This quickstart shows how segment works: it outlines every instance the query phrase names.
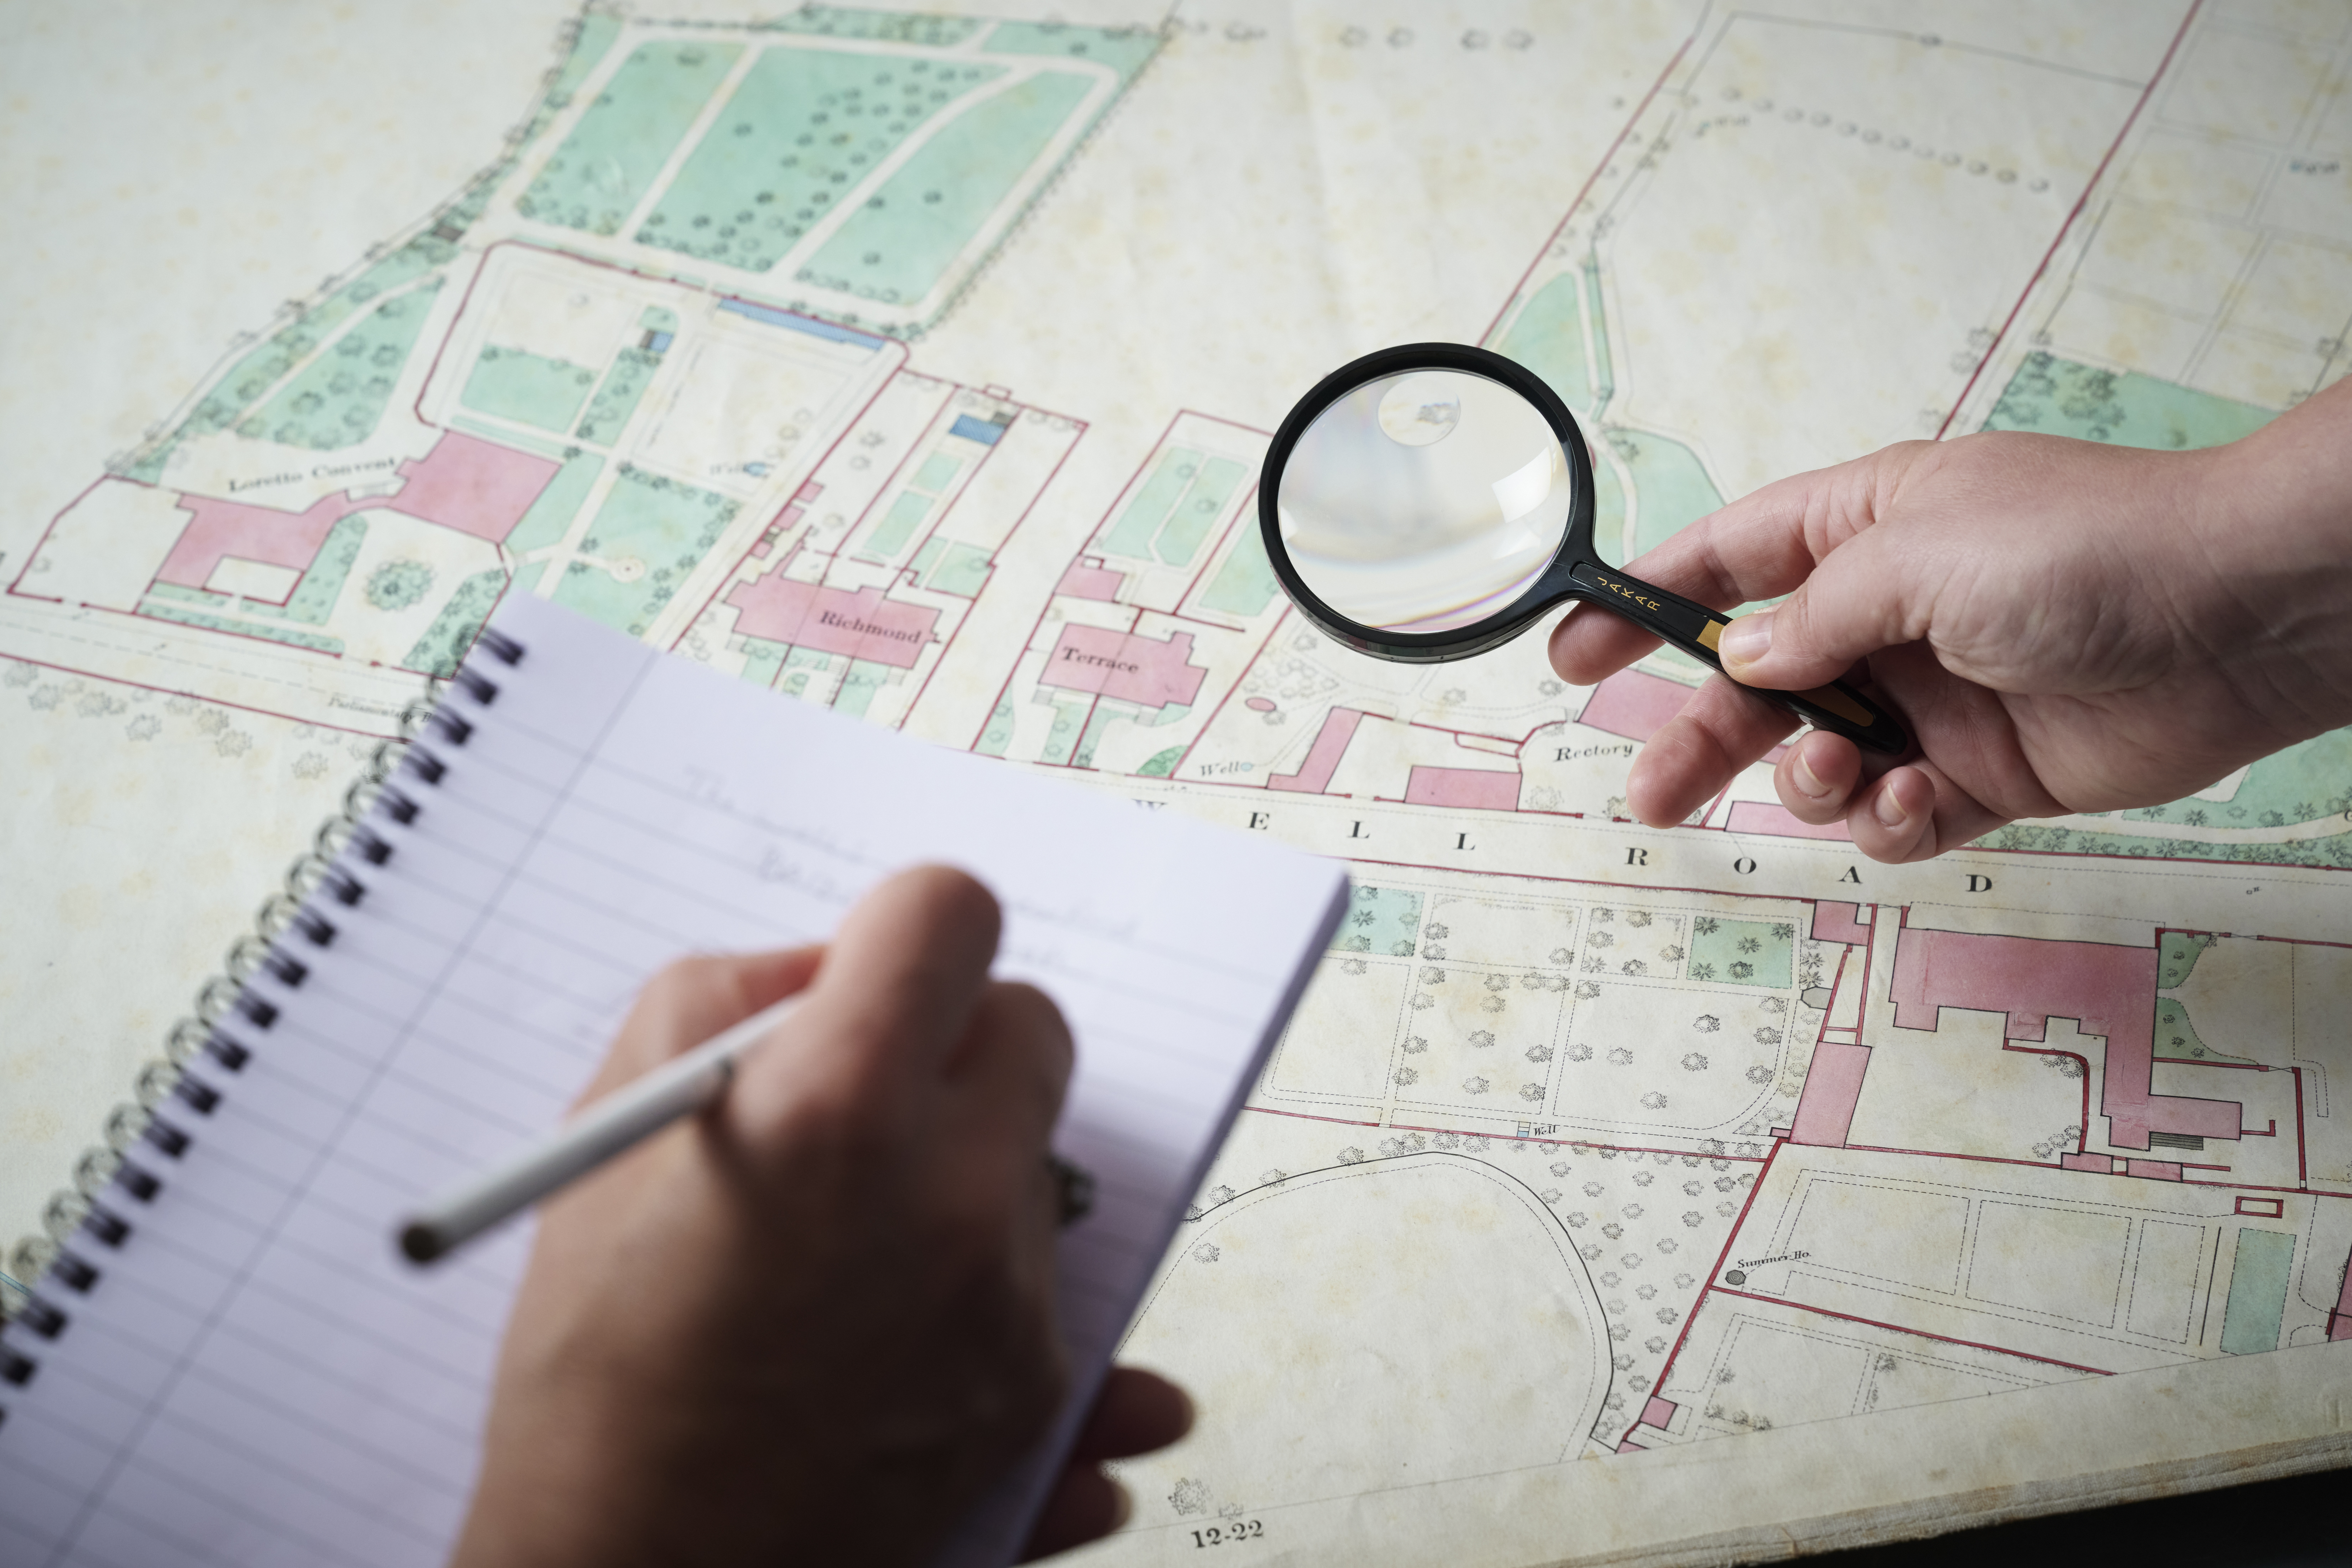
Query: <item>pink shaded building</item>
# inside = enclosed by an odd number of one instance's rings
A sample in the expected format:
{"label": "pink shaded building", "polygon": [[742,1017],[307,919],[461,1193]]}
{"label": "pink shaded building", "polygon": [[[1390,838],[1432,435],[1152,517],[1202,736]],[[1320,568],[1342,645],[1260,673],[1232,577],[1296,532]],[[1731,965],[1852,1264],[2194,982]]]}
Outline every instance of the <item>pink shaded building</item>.
{"label": "pink shaded building", "polygon": [[777,572],[737,586],[725,598],[739,613],[736,630],[742,635],[903,668],[913,668],[931,640],[939,612],[932,608],[890,602],[875,587],[852,592],[787,579]]}
{"label": "pink shaded building", "polygon": [[2347,1262],[2344,1281],[2339,1290],[2339,1298],[2328,1320],[2328,1339],[2332,1342],[2352,1338],[2352,1262]]}
{"label": "pink shaded building", "polygon": [[307,572],[337,520],[363,505],[341,493],[322,499],[299,514],[245,503],[184,495],[179,506],[191,517],[157,574],[159,581],[193,588],[204,588],[223,558],[229,557]]}
{"label": "pink shaded building", "polygon": [[[2152,1046],[2158,957],[2156,949],[1914,929],[1900,934],[1892,991],[1897,1027],[1934,1029],[1938,1007],[1948,1006],[2006,1014],[2006,1039],[2043,1042],[2050,1016],[2071,1017],[2082,1034],[2102,1036],[2106,1041],[2100,1110],[2110,1121],[2109,1142],[2121,1148],[2147,1149],[2152,1131],[2234,1141],[2241,1135],[2242,1103],[2152,1093]],[[2133,1174],[2154,1174],[2153,1163],[2133,1161]]]}
{"label": "pink shaded building", "polygon": [[502,543],[562,467],[560,463],[452,431],[445,433],[423,459],[403,463],[398,471],[405,482],[394,497],[371,504]]}
{"label": "pink shaded building", "polygon": [[1824,1039],[1816,1044],[1790,1134],[1791,1142],[1840,1148],[1846,1143],[1871,1056],[1869,1047]]}
{"label": "pink shaded building", "polygon": [[1272,774],[1265,779],[1268,789],[1318,794],[1328,786],[1348,745],[1365,716],[1361,711],[1344,708],[1329,710],[1297,772],[1292,774]]}
{"label": "pink shaded building", "polygon": [[1852,945],[1864,945],[1871,940],[1871,927],[1859,923],[1860,905],[1851,902],[1823,901],[1816,904],[1811,930],[1811,940]]}
{"label": "pink shaded building", "polygon": [[1413,765],[1409,770],[1405,800],[1411,804],[1501,810],[1516,810],[1521,779],[1517,772]]}
{"label": "pink shaded building", "polygon": [[1694,689],[1661,678],[1629,669],[1612,675],[1594,688],[1577,721],[1583,725],[1635,741],[1645,741],[1683,708],[1694,693]]}
{"label": "pink shaded building", "polygon": [[1066,571],[1054,591],[1057,594],[1105,602],[1117,602],[1118,590],[1124,583],[1125,574],[1080,560],[1074,562]]}
{"label": "pink shaded building", "polygon": [[499,543],[503,542],[561,468],[554,462],[454,432],[445,432],[425,458],[403,462],[396,472],[404,482],[394,496],[355,500],[346,491],[321,499],[300,514],[233,500],[184,495],[180,506],[191,518],[157,574],[162,582],[203,588],[225,556],[307,572],[336,521],[355,510],[378,510],[396,512]]}
{"label": "pink shaded building", "polygon": [[1740,801],[1732,803],[1725,824],[1728,831],[1737,834],[1756,834],[1820,840],[1851,841],[1850,834],[1842,822],[1821,825],[1806,825],[1778,804],[1752,801]]}
{"label": "pink shaded building", "polygon": [[1196,698],[1207,671],[1190,663],[1193,639],[1190,633],[1175,632],[1163,640],[1102,627],[1066,625],[1039,677],[1041,684],[1091,693],[1155,708],[1169,704],[1188,705]]}
{"label": "pink shaded building", "polygon": [[[1696,689],[1628,668],[1609,677],[1594,688],[1576,722],[1633,741],[1646,742],[1691,699]],[[1766,826],[1757,830],[1799,837],[1825,837],[1823,830],[1807,828],[1800,825],[1794,829]],[[1765,761],[1777,763],[1787,748],[1777,745],[1766,753]]]}

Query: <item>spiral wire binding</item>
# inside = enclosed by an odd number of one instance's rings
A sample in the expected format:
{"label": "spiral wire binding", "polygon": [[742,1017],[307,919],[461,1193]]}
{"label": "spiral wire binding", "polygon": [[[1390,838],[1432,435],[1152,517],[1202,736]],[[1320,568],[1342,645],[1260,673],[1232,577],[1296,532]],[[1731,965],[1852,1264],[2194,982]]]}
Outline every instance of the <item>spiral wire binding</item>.
{"label": "spiral wire binding", "polygon": [[[117,1106],[105,1121],[102,1141],[80,1156],[69,1186],[54,1194],[44,1209],[41,1233],[18,1241],[0,1279],[0,1390],[26,1384],[38,1366],[13,1331],[54,1341],[69,1324],[60,1293],[88,1294],[100,1280],[105,1252],[120,1247],[133,1228],[132,1215],[162,1190],[169,1163],[182,1157],[198,1134],[191,1119],[211,1116],[256,1051],[252,1040],[274,1026],[278,1008],[246,983],[263,972],[290,989],[300,985],[310,971],[299,949],[326,950],[338,934],[331,913],[317,905],[356,906],[368,889],[346,863],[382,867],[394,847],[363,820],[379,807],[392,823],[413,825],[424,809],[412,784],[438,785],[449,764],[424,738],[462,748],[477,724],[452,707],[453,693],[461,691],[476,708],[488,708],[499,691],[497,680],[467,662],[446,680],[427,679],[425,695],[401,712],[397,737],[379,743],[345,795],[341,810],[328,818],[257,912],[253,928],[230,947],[223,969],[199,987],[193,1012],[168,1031],[162,1056],[148,1062],[135,1079],[134,1098]],[[477,637],[475,649],[509,667],[520,662],[523,646],[487,626]]]}

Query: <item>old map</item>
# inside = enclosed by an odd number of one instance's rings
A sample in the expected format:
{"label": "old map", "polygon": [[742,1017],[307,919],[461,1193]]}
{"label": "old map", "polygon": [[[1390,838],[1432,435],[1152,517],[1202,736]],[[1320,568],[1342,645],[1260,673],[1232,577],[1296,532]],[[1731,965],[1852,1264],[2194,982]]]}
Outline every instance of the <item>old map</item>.
{"label": "old map", "polygon": [[[2336,1368],[2352,1327],[2352,1136],[2333,1099],[2352,1094],[2352,731],[2323,736],[2165,806],[2018,825],[1931,865],[1884,868],[1782,811],[1760,766],[1669,833],[1624,817],[1625,764],[1698,675],[1670,651],[1588,690],[1552,678],[1535,636],[1466,664],[1406,668],[1348,654],[1289,615],[1255,538],[1256,465],[1288,401],[1342,358],[1413,337],[1485,342],[1540,371],[1594,437],[1604,551],[1622,563],[1757,484],[1903,438],[2021,427],[2163,449],[2232,440],[2352,367],[2352,7],[2326,0],[2050,5],[1797,0],[1767,15],[1715,5],[1268,10],[1105,5],[1032,16],[841,9],[662,16],[594,5],[561,21],[559,58],[490,165],[263,323],[101,471],[41,473],[38,509],[0,520],[0,696],[11,774],[5,1217],[22,1227],[366,751],[507,594],[537,594],[790,697],[1350,859],[1358,903],[1163,1270],[1128,1352],[1185,1380],[1206,1413],[1194,1438],[1124,1471],[1138,1511],[1108,1559],[1261,1550],[1323,1561],[1387,1538],[1499,1563],[1672,1543],[1890,1505],[1866,1479],[1740,1491],[1880,1443],[1959,1447],[1986,1421],[2028,1435],[1952,1483],[1999,1496],[2318,1436],[2274,1392]],[[2194,1363],[2214,1363],[2201,1406],[2154,1448],[2076,1435]],[[1725,1494],[1697,1523],[1588,1500],[1638,1498],[1698,1464]],[[153,979],[110,990],[105,975],[142,941]]]}

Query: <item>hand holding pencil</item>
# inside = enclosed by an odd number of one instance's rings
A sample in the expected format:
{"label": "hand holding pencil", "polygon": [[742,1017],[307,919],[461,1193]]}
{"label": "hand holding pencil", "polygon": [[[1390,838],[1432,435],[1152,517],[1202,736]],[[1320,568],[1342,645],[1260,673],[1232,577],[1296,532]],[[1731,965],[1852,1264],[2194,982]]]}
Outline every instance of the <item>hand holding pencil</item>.
{"label": "hand holding pencil", "polygon": [[[929,867],[891,879],[854,909],[830,947],[674,964],[649,984],[584,1099],[591,1101],[787,996],[799,995],[790,1047],[747,1054],[723,1099],[587,1174],[549,1202],[499,1363],[483,1473],[456,1563],[919,1560],[996,1474],[1035,1438],[1059,1401],[1064,1376],[1051,1311],[1059,1197],[1045,1155],[1071,1063],[1069,1037],[1053,1004],[1033,988],[989,980],[1000,915],[987,890],[963,874]],[[1032,1544],[1053,1551],[1111,1529],[1122,1500],[1093,1461],[1164,1445],[1190,1421],[1183,1395],[1149,1373],[1115,1373]]]}

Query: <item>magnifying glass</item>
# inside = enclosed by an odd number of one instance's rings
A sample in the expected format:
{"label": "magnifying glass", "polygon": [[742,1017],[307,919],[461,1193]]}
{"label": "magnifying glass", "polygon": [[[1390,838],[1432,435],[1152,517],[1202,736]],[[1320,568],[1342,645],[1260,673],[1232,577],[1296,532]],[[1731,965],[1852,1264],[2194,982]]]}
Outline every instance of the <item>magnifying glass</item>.
{"label": "magnifying glass", "polygon": [[[1328,637],[1367,654],[1401,662],[1437,662],[1475,656],[1517,636],[1545,613],[1571,599],[1601,605],[1718,670],[1717,639],[1730,617],[1608,566],[1594,549],[1594,482],[1585,442],[1568,409],[1542,379],[1505,356],[1463,344],[1421,343],[1383,350],[1347,364],[1315,386],[1283,422],[1265,459],[1258,500],[1263,543],[1281,584],[1302,613]],[[1841,681],[1799,693],[1751,688],[1814,725],[1877,752],[1898,754],[1908,745],[1903,728],[1885,710]]]}

